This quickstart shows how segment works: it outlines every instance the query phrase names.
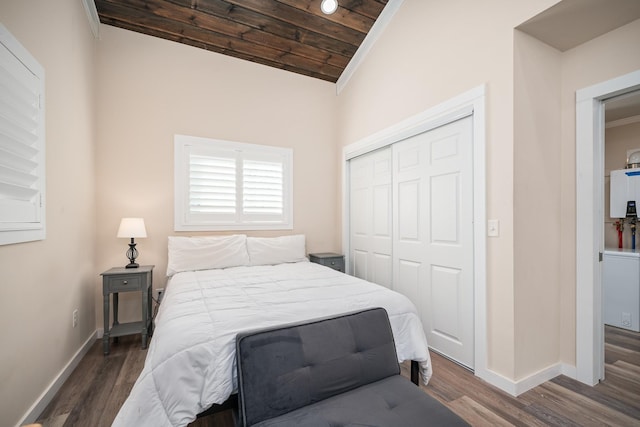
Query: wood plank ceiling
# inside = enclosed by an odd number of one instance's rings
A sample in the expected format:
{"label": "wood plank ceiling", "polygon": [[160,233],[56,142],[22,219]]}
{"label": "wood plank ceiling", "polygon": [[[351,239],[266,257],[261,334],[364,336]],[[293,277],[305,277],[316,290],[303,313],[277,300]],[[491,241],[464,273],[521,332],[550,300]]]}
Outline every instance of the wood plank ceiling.
{"label": "wood plank ceiling", "polygon": [[321,0],[94,0],[102,23],[173,41],[331,82],[336,82],[389,0],[339,0],[339,9],[332,15],[324,15],[320,9]]}

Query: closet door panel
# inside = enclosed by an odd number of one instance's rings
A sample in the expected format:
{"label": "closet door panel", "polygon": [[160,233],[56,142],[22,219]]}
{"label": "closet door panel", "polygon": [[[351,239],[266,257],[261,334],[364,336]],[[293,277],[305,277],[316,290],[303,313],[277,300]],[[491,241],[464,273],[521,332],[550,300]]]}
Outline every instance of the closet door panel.
{"label": "closet door panel", "polygon": [[381,285],[391,289],[393,284],[392,281],[393,280],[392,273],[392,256],[387,254],[375,253],[373,257],[374,259],[373,266],[373,282]]}
{"label": "closet door panel", "polygon": [[373,234],[378,237],[383,238],[391,238],[391,218],[390,216],[391,212],[390,207],[392,202],[391,185],[389,184],[385,184],[374,187],[373,204]]}
{"label": "closet door panel", "polygon": [[353,256],[351,260],[352,270],[353,268],[352,274],[356,277],[361,278],[366,280],[368,265],[367,261],[368,255],[368,252],[356,249],[352,251]]}
{"label": "closet door panel", "polygon": [[460,194],[459,173],[454,173],[430,177],[430,231],[432,244],[459,244],[460,200]]}
{"label": "closet door panel", "polygon": [[355,158],[350,161],[350,257],[351,263],[349,273],[369,281],[388,287],[392,287],[392,223],[391,210],[392,196],[391,173],[391,148],[384,148]]}
{"label": "closet door panel", "polygon": [[397,239],[403,241],[417,241],[421,239],[420,230],[421,221],[420,212],[420,180],[408,180],[397,183],[397,202],[402,209],[398,209],[397,218]]}
{"label": "closet door panel", "polygon": [[419,300],[420,288],[420,284],[422,273],[422,264],[413,260],[407,259],[398,259],[396,264],[397,266],[397,281],[395,281],[395,290],[405,295],[414,302]]}
{"label": "closet door panel", "polygon": [[[412,137],[393,145],[394,171],[394,272],[394,288],[411,298],[418,308],[431,347],[466,366],[473,368],[474,325],[473,320],[473,185],[471,125],[471,118],[466,118]],[[407,273],[410,265],[413,272]]]}
{"label": "closet door panel", "polygon": [[431,293],[430,297],[433,301],[437,301],[440,303],[432,305],[433,317],[432,334],[437,335],[442,339],[451,341],[456,345],[460,345],[461,328],[459,308],[461,280],[461,270],[442,266],[431,265]]}

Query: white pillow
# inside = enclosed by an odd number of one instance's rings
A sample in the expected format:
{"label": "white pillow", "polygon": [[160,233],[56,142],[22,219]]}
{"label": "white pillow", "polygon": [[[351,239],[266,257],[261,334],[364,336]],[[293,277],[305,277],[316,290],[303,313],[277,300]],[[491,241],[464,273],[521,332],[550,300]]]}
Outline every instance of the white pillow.
{"label": "white pillow", "polygon": [[171,276],[178,272],[231,267],[236,266],[249,265],[249,256],[247,251],[245,234],[225,236],[180,237],[174,236],[168,236],[168,255],[167,276]]}
{"label": "white pillow", "polygon": [[290,236],[284,236],[272,238],[267,238],[247,237],[247,247],[250,259],[250,265],[272,265],[284,263],[291,263],[295,262],[308,261],[305,255],[305,235],[294,235]]}

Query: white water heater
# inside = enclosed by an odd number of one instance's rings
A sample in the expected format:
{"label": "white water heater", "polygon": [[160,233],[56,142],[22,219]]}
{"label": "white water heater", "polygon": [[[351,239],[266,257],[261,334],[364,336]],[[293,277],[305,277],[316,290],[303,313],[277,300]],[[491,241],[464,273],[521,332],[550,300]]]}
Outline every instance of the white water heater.
{"label": "white water heater", "polygon": [[636,206],[640,206],[640,168],[629,168],[631,169],[612,170],[610,174],[610,218],[625,218],[627,211],[627,202],[634,201]]}

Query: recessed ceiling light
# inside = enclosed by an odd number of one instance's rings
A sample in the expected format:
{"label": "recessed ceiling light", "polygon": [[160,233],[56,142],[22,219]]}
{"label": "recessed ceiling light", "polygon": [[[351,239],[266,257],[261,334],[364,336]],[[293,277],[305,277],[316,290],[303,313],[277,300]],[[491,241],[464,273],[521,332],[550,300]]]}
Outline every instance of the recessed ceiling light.
{"label": "recessed ceiling light", "polygon": [[332,14],[336,11],[338,7],[338,3],[337,0],[322,0],[321,5],[321,9],[324,14]]}

